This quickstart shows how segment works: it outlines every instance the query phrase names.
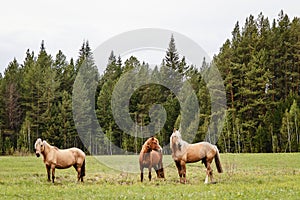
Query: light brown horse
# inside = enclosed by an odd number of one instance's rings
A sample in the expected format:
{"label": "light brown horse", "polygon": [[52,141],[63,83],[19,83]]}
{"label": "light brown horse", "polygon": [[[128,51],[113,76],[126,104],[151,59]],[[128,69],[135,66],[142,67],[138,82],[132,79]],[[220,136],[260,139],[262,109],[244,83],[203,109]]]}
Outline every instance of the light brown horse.
{"label": "light brown horse", "polygon": [[48,178],[48,181],[51,181],[50,178],[50,168],[52,171],[52,182],[54,183],[55,175],[55,169],[64,169],[73,166],[77,172],[78,182],[80,179],[82,183],[83,182],[83,178],[85,175],[85,153],[81,150],[75,147],[61,150],[54,146],[52,146],[45,141],[46,140],[42,141],[39,137],[35,142],[34,149],[35,147],[36,156],[39,157],[41,153],[42,154],[44,159],[44,162],[46,166]]}
{"label": "light brown horse", "polygon": [[155,170],[158,178],[164,178],[164,171],[162,161],[162,149],[157,138],[154,137],[148,138],[142,147],[139,158],[140,169],[141,173],[141,182],[143,182],[143,169],[148,167],[149,173],[148,177],[151,182],[151,172],[152,166]]}
{"label": "light brown horse", "polygon": [[212,171],[211,164],[214,158],[218,172],[221,173],[223,172],[220,160],[219,152],[216,146],[211,144],[207,142],[201,142],[193,144],[190,144],[183,140],[182,140],[180,132],[174,129],[172,134],[170,138],[170,145],[172,152],[172,157],[175,162],[177,168],[181,183],[186,183],[186,163],[190,163],[197,162],[201,160],[204,164],[206,168],[206,173],[205,184],[209,183],[208,182],[208,176],[210,179],[211,183],[213,183],[213,175]]}

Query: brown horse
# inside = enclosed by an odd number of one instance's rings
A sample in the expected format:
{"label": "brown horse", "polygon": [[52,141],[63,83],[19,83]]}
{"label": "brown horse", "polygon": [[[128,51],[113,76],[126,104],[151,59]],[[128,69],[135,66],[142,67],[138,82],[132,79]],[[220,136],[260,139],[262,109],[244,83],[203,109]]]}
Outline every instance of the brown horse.
{"label": "brown horse", "polygon": [[44,162],[46,166],[48,178],[48,181],[51,181],[50,178],[50,168],[52,171],[52,182],[54,183],[55,175],[55,169],[63,169],[68,168],[72,166],[75,168],[78,174],[78,182],[80,179],[82,183],[83,182],[83,178],[85,175],[85,153],[81,150],[77,148],[74,147],[69,149],[65,149],[61,150],[54,146],[52,146],[45,141],[46,140],[42,141],[39,137],[35,143],[34,149],[35,147],[36,156],[39,157],[41,153],[42,154],[44,159]]}
{"label": "brown horse", "polygon": [[153,167],[155,170],[158,178],[164,178],[164,173],[162,161],[162,149],[157,138],[153,137],[147,139],[142,148],[140,153],[139,160],[141,175],[141,182],[143,182],[143,169],[148,167],[149,173],[148,177],[151,182],[151,168]]}
{"label": "brown horse", "polygon": [[197,162],[201,160],[204,164],[206,168],[206,173],[205,184],[209,183],[208,182],[208,176],[213,184],[213,175],[212,171],[211,164],[214,158],[218,172],[221,173],[223,172],[217,147],[207,142],[201,142],[193,144],[190,144],[183,140],[182,140],[180,132],[174,129],[173,133],[170,138],[170,145],[172,152],[172,157],[175,162],[177,168],[181,183],[186,183],[186,163],[190,163]]}

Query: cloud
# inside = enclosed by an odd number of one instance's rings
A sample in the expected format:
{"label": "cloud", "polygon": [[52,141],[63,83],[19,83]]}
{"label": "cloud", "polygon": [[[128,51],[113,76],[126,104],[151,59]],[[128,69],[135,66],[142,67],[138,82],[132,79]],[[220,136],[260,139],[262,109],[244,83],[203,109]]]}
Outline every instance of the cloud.
{"label": "cloud", "polygon": [[216,0],[204,1],[176,1],[166,0],[162,1],[158,0],[146,1],[135,0],[127,1],[116,0],[106,1],[61,1],[57,0],[47,1],[39,1],[29,0],[25,1],[11,0],[2,2],[0,16],[1,19],[0,24],[1,29],[0,34],[0,72],[4,71],[10,61],[16,57],[19,62],[23,62],[25,53],[28,48],[38,53],[41,40],[45,40],[46,50],[54,56],[60,48],[68,58],[77,57],[79,48],[84,40],[89,40],[91,45],[94,49],[99,45],[108,39],[123,32],[141,28],[160,28],[172,30],[183,34],[192,39],[205,49],[210,56],[217,53],[223,42],[230,37],[235,23],[239,21],[243,24],[246,17],[252,14],[256,16],[261,12],[270,19],[276,18],[282,8],[292,18],[298,14],[298,1],[285,1],[283,4],[280,0],[268,1],[255,0],[253,1],[248,0],[242,1],[233,0],[225,1]]}

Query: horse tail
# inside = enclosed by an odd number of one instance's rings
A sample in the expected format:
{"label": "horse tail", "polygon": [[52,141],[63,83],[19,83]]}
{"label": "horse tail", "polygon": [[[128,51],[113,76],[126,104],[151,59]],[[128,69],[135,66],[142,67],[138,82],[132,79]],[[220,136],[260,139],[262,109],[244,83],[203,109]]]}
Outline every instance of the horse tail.
{"label": "horse tail", "polygon": [[85,159],[84,159],[81,169],[81,177],[84,177],[85,175]]}
{"label": "horse tail", "polygon": [[216,145],[215,148],[216,150],[215,161],[217,169],[218,172],[221,173],[223,172],[222,166],[220,160],[220,156],[219,151]]}

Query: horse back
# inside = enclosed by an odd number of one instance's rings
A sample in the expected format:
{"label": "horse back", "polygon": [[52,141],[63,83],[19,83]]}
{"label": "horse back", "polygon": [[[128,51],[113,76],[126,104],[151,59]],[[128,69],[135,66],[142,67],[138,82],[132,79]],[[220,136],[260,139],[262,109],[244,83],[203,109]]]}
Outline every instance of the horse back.
{"label": "horse back", "polygon": [[187,148],[186,157],[186,162],[188,163],[197,162],[203,159],[204,158],[209,158],[214,157],[216,151],[213,145],[208,142],[198,142],[200,143],[189,144]]}
{"label": "horse back", "polygon": [[82,163],[85,159],[86,155],[85,154],[82,150],[75,147],[69,149],[65,149],[70,151],[71,153],[72,151],[73,156],[76,158],[76,162],[78,163]]}
{"label": "horse back", "polygon": [[79,149],[74,147],[75,148],[65,149],[56,149],[56,168],[61,169],[70,167],[77,164],[81,164],[83,163],[85,159],[85,155],[83,151]]}

